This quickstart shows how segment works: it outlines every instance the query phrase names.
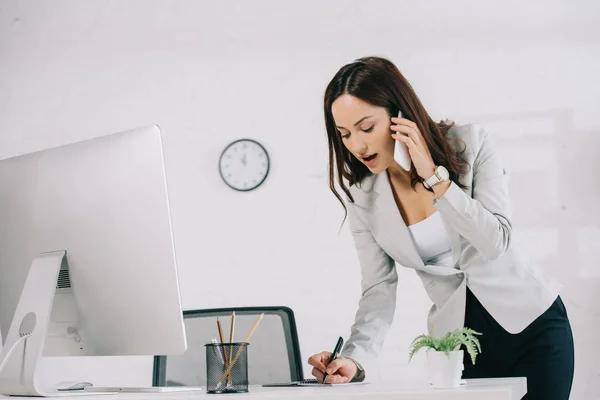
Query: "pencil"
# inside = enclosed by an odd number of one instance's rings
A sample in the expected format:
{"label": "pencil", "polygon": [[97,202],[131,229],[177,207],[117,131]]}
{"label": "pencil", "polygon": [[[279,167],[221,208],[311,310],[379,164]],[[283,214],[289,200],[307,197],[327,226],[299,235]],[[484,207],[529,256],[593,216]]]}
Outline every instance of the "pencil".
{"label": "pencil", "polygon": [[235,326],[235,311],[232,312],[231,322],[230,333],[230,337],[229,339],[230,343],[233,343],[234,334]]}
{"label": "pencil", "polygon": [[[229,356],[229,360],[231,361],[233,353],[234,329],[235,331],[235,311],[233,311],[232,314],[231,321],[230,334],[229,343],[230,341]],[[229,381],[231,379],[230,374],[228,377]]]}
{"label": "pencil", "polygon": [[[217,324],[220,342],[222,344],[224,343],[224,339],[222,327],[220,320],[219,320],[217,316]],[[225,348],[221,346],[225,360],[225,364],[227,365],[228,361],[226,353]]]}
{"label": "pencil", "polygon": [[[243,348],[244,347],[240,347],[237,352],[235,356],[231,361],[227,367],[225,372],[221,377],[218,382],[220,383],[225,377],[229,375],[235,363],[239,357]],[[255,322],[253,326],[248,334],[244,340],[245,343],[249,343],[255,331],[259,325],[263,318],[264,314],[265,313],[261,313]]]}

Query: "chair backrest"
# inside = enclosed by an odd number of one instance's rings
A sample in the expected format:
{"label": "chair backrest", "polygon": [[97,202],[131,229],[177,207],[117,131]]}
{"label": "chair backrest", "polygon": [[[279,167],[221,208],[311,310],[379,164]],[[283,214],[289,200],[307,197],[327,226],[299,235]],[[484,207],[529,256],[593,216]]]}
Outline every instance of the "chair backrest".
{"label": "chair backrest", "polygon": [[229,342],[231,315],[235,311],[234,341],[243,341],[260,314],[264,312],[264,317],[251,339],[248,348],[248,364],[249,384],[260,384],[303,380],[303,370],[295,319],[293,312],[289,307],[241,307],[237,308],[208,309],[183,312],[188,346],[184,354],[176,356],[154,356],[153,386],[202,386],[206,384],[206,345],[214,338],[219,339],[217,324],[217,317],[221,322],[225,342]]}

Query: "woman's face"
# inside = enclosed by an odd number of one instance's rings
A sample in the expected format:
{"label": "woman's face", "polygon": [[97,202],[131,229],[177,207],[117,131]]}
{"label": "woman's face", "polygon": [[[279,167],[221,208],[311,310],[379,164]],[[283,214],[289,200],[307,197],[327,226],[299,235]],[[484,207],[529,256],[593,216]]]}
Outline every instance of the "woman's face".
{"label": "woman's face", "polygon": [[394,140],[391,136],[391,119],[385,108],[372,105],[356,97],[344,93],[332,103],[332,112],[335,123],[345,146],[357,159],[365,164],[372,173],[376,174],[385,170],[393,164]]}

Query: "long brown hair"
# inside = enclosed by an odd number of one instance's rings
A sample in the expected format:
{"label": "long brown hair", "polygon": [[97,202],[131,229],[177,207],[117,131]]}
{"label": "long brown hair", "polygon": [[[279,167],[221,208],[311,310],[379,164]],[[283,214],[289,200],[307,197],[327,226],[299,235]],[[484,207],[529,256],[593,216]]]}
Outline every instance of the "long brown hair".
{"label": "long brown hair", "polygon": [[[359,183],[372,172],[347,150],[337,129],[331,110],[333,102],[341,95],[348,94],[376,106],[384,107],[390,116],[396,116],[401,109],[403,117],[414,122],[421,133],[436,165],[442,165],[448,169],[452,181],[464,188],[458,181],[458,176],[463,173],[466,164],[446,138],[446,133],[455,123],[447,121],[433,122],[411,86],[393,63],[382,57],[364,57],[342,67],[335,75],[326,88],[324,99],[324,112],[329,151],[329,182],[330,188],[344,208],[347,216],[347,210],[343,200],[335,186],[335,176],[337,172],[338,184],[350,201],[355,202],[348,188]],[[413,187],[422,180],[412,167],[411,174],[411,186]],[[345,185],[344,179],[348,180],[348,186]]]}

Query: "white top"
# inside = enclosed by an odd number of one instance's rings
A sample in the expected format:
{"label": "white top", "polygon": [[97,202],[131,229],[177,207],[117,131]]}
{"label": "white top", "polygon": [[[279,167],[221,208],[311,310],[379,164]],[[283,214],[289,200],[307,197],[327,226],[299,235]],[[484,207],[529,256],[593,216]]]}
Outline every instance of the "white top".
{"label": "white top", "polygon": [[442,265],[450,266],[452,263],[452,249],[450,239],[444,225],[439,211],[436,212],[424,220],[412,225],[408,226],[410,232],[416,247],[421,258],[426,265]]}

